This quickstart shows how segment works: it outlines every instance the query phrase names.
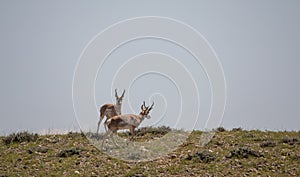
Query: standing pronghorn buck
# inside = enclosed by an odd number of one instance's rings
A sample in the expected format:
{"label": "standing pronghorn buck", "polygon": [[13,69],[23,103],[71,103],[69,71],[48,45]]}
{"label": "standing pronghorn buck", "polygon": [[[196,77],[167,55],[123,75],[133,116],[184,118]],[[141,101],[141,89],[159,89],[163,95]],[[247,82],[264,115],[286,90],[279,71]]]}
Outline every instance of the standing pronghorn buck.
{"label": "standing pronghorn buck", "polygon": [[[116,104],[105,104],[101,106],[100,111],[100,117],[98,122],[97,133],[98,135],[100,125],[104,117],[105,115],[107,120],[112,117],[119,115],[121,115],[122,100],[123,100],[125,92],[125,89],[123,92],[121,96],[119,97],[117,93],[117,89],[115,89]],[[107,129],[104,124],[104,126],[106,131],[107,131]]]}
{"label": "standing pronghorn buck", "polygon": [[[154,103],[154,101],[150,107],[149,106],[147,107],[146,108],[145,103],[144,101],[141,107],[141,111],[138,115],[134,114],[127,114],[115,116],[111,118],[106,120],[104,124],[108,127],[108,131],[106,135],[106,137],[109,133],[112,138],[113,142],[116,146],[118,146],[115,142],[113,136],[113,134],[116,134],[118,130],[129,129],[131,133],[131,139],[133,139],[135,134],[135,128],[137,128],[145,118],[150,119],[151,117],[149,114],[153,107]],[[103,147],[103,143],[105,139],[106,138],[103,138],[102,145]]]}

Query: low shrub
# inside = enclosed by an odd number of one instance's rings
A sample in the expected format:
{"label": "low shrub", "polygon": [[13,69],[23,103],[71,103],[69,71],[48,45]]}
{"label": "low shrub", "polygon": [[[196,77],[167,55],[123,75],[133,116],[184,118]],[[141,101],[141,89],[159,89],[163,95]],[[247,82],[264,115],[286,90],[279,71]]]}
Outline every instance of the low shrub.
{"label": "low shrub", "polygon": [[57,156],[60,157],[70,157],[74,155],[79,155],[81,151],[79,148],[69,148],[71,149],[66,149],[59,152]]}
{"label": "low shrub", "polygon": [[236,128],[233,128],[232,131],[237,132],[238,131],[242,131],[242,128],[240,127]]}
{"label": "low shrub", "polygon": [[137,136],[144,136],[146,134],[160,135],[164,135],[171,131],[172,129],[170,127],[166,126],[161,126],[159,127],[143,127],[137,130],[136,133]]}
{"label": "low shrub", "polygon": [[230,155],[228,156],[227,157],[227,158],[231,158],[235,157],[240,158],[247,158],[251,156],[256,157],[263,157],[264,155],[257,151],[252,150],[251,148],[245,147],[240,147],[240,148],[233,150],[230,151]]}
{"label": "low shrub", "polygon": [[290,145],[294,145],[294,144],[299,142],[298,138],[294,137],[295,138],[291,138],[285,137],[287,138],[283,138],[281,141],[281,143],[285,143]]}
{"label": "low shrub", "polygon": [[276,142],[272,141],[266,141],[262,143],[261,142],[260,147],[275,147],[276,146]]}
{"label": "low shrub", "polygon": [[219,127],[215,130],[218,132],[225,132],[227,130],[223,127]]}
{"label": "low shrub", "polygon": [[36,141],[38,138],[39,137],[38,134],[29,133],[26,131],[22,132],[20,132],[11,134],[3,138],[3,140],[4,144],[8,145],[12,143],[16,143],[27,142]]}
{"label": "low shrub", "polygon": [[215,160],[216,158],[212,153],[206,150],[205,150],[201,152],[196,152],[195,154],[189,155],[184,159],[186,160],[192,160],[194,161],[207,163]]}

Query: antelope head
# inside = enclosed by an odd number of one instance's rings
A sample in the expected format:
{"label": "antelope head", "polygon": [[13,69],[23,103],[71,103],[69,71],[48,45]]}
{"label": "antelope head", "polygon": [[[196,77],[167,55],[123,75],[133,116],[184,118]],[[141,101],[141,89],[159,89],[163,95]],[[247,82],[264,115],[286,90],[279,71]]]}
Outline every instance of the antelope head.
{"label": "antelope head", "polygon": [[116,104],[119,105],[123,104],[122,103],[123,97],[124,99],[125,90],[125,88],[121,96],[119,98],[117,91],[117,89],[115,89],[115,90]]}
{"label": "antelope head", "polygon": [[145,104],[145,101],[144,101],[141,107],[142,110],[140,114],[141,115],[147,118],[148,119],[152,118],[151,117],[149,114],[153,107],[154,103],[154,101],[150,107],[148,105],[148,108]]}

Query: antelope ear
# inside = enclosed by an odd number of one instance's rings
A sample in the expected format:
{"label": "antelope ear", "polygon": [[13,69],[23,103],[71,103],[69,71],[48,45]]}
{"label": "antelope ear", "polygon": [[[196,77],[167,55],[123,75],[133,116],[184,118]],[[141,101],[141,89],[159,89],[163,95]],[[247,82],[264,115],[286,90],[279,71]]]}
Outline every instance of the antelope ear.
{"label": "antelope ear", "polygon": [[115,97],[118,98],[117,89],[115,89]]}

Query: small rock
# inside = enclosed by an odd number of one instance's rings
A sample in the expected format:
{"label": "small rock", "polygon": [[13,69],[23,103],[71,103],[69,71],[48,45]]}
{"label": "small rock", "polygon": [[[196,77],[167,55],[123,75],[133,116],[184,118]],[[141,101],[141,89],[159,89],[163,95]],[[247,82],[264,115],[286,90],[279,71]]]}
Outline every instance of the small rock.
{"label": "small rock", "polygon": [[148,150],[143,146],[141,146],[140,149],[141,151],[148,152],[150,150]]}
{"label": "small rock", "polygon": [[178,157],[177,156],[176,154],[172,154],[170,157],[172,158],[170,159],[174,159]]}

